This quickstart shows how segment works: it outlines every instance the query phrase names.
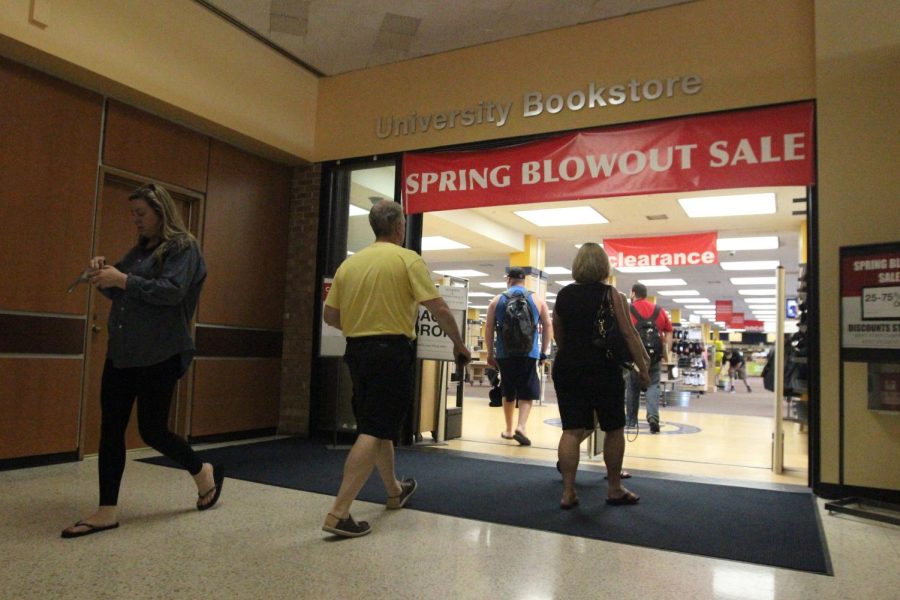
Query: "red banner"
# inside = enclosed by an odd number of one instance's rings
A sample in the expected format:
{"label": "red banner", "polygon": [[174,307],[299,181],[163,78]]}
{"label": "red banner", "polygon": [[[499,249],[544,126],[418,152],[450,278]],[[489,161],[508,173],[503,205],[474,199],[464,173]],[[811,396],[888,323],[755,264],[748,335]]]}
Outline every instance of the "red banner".
{"label": "red banner", "polygon": [[765,322],[758,320],[754,320],[744,319],[744,327],[745,331],[749,331],[760,332],[764,331]]}
{"label": "red banner", "polygon": [[744,314],[743,312],[739,313],[732,313],[730,322],[726,322],[729,328],[738,329],[744,329],[745,325]]}
{"label": "red banner", "polygon": [[658,237],[604,239],[603,243],[612,267],[657,266],[687,266],[717,264],[717,232]]}
{"label": "red banner", "polygon": [[404,204],[407,214],[454,209],[642,194],[735,188],[796,185],[805,186],[814,183],[813,152],[813,104],[808,102],[788,105],[642,123],[578,132],[518,145],[490,150],[406,154],[403,160]]}
{"label": "red banner", "polygon": [[716,321],[723,322],[727,325],[731,322],[733,311],[733,301],[720,301],[715,301],[716,317]]}

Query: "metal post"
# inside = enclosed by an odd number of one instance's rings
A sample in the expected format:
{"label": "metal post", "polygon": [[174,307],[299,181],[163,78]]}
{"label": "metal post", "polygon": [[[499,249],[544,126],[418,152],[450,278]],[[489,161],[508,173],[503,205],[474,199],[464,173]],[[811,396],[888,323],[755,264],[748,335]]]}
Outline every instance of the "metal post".
{"label": "metal post", "polygon": [[775,403],[774,408],[773,453],[772,469],[777,474],[781,474],[784,469],[783,411],[782,406],[784,395],[784,371],[783,367],[785,355],[784,330],[785,314],[785,270],[783,266],[779,266],[776,270],[777,297],[776,302],[776,336],[774,370]]}

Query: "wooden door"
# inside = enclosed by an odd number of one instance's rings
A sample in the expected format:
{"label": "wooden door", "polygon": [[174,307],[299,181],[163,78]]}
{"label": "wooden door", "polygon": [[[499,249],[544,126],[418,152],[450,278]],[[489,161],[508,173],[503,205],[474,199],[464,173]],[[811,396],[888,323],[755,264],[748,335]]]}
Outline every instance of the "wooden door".
{"label": "wooden door", "polygon": [[[128,198],[135,189],[145,183],[109,173],[105,173],[98,205],[92,256],[104,256],[109,265],[118,262],[137,241],[137,233],[132,220]],[[84,380],[84,406],[83,413],[81,455],[97,453],[99,447],[101,414],[100,401],[100,389],[108,342],[107,324],[111,301],[92,288],[88,318],[88,339]],[[193,210],[195,198],[177,193],[170,189],[181,210],[183,220],[196,235],[196,218]],[[140,437],[137,424],[137,411],[133,408],[126,436],[126,449],[139,448],[146,445]],[[184,386],[179,384],[173,399],[177,404],[179,394]],[[170,427],[175,423],[174,409],[170,418]]]}

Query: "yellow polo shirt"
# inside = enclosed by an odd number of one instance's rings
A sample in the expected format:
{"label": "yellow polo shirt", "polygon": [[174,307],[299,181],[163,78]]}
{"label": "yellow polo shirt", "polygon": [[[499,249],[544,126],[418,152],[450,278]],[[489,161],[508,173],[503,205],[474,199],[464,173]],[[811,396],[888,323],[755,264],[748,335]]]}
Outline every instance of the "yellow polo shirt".
{"label": "yellow polo shirt", "polygon": [[340,311],[342,331],[346,337],[358,337],[376,335],[405,335],[411,339],[416,337],[415,327],[418,303],[440,297],[439,293],[421,256],[410,250],[389,242],[376,242],[350,256],[339,266],[325,304]]}

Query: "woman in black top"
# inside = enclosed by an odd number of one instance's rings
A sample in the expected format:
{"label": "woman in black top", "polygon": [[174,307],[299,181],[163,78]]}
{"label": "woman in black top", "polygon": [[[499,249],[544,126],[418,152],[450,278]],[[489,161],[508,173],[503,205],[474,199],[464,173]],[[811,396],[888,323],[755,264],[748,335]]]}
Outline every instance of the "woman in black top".
{"label": "woman in black top", "polygon": [[611,505],[635,504],[640,498],[621,485],[621,471],[625,443],[624,382],[622,366],[607,360],[605,351],[592,344],[594,321],[602,302],[612,302],[616,320],[638,370],[642,388],[649,383],[649,360],[628,313],[625,297],[610,286],[603,283],[610,275],[609,257],[600,246],[594,243],[585,243],[580,249],[573,263],[574,283],[563,288],[557,296],[553,314],[554,335],[558,348],[552,374],[557,395],[563,430],[558,449],[559,467],[563,477],[564,492],[560,505],[567,510],[579,504],[575,488],[575,479],[579,458],[579,447],[586,431],[593,430],[595,413],[605,435],[603,456],[607,468],[608,488],[607,503]]}
{"label": "woman in black top", "polygon": [[101,387],[101,436],[98,462],[100,497],[99,510],[61,532],[64,538],[79,537],[118,527],[117,512],[118,493],[125,464],[125,434],[135,397],[137,402],[140,435],[147,444],[178,463],[191,474],[198,488],[197,510],[205,510],[217,503],[225,474],[223,467],[201,462],[186,441],[168,430],[169,409],[175,385],[190,364],[195,350],[189,327],[207,272],[197,242],[184,225],[171,196],[161,185],[148,184],[137,189],[129,198],[132,217],[138,233],[138,242],[115,267],[106,265],[104,257],[94,257],[89,264],[90,283],[113,302],[108,323],[109,340]]}

